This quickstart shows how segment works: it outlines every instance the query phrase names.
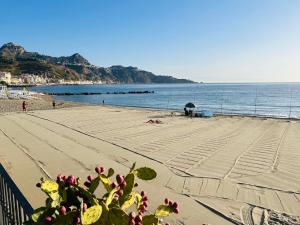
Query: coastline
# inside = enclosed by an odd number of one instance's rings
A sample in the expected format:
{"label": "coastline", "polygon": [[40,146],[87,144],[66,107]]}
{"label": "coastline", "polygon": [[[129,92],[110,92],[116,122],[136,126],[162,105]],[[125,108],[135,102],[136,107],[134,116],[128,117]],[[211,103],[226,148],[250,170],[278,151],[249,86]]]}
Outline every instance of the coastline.
{"label": "coastline", "polygon": [[101,103],[103,99],[111,105],[133,106],[158,109],[158,108],[170,110],[181,111],[187,102],[193,102],[196,106],[196,110],[210,110],[218,114],[250,116],[272,117],[285,118],[293,118],[300,119],[300,111],[299,98],[300,94],[298,84],[263,84],[259,85],[253,84],[229,84],[221,86],[216,84],[204,85],[197,84],[193,85],[182,84],[178,85],[127,85],[87,85],[63,87],[55,87],[51,88],[43,87],[32,90],[46,93],[50,92],[59,93],[72,93],[76,94],[81,93],[125,93],[131,91],[154,91],[154,95],[136,95],[122,95],[118,96],[102,95],[87,96],[83,95],[73,96],[57,96],[57,99],[69,101],[71,100],[91,103],[96,104]]}
{"label": "coastline", "polygon": [[[52,95],[44,94],[44,96],[41,96],[37,99],[28,100],[22,99],[17,100],[15,99],[0,99],[0,113],[22,112],[22,108],[21,106],[23,101],[28,102],[29,106],[28,111],[45,110],[51,110],[53,109],[52,105],[52,101],[55,99]],[[55,100],[56,104],[56,109],[69,108],[75,107],[90,106],[96,106],[112,108],[145,110],[149,111],[158,112],[165,112],[172,113],[183,114],[183,110],[179,110],[174,108],[158,108],[137,106],[114,104],[105,104],[97,103],[99,104],[89,103],[85,103],[77,101],[65,100]],[[285,121],[300,121],[300,118],[296,118],[292,117],[290,118],[282,116],[282,117],[278,116],[266,115],[261,115],[237,113],[214,113],[214,117],[228,117],[245,118],[268,119],[273,119]],[[199,119],[198,117],[193,119]]]}

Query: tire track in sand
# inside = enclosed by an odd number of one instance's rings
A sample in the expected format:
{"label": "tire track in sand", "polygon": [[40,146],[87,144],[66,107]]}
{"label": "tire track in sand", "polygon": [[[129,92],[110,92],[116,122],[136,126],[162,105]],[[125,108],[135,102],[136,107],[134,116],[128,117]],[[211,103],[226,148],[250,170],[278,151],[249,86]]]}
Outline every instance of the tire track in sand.
{"label": "tire track in sand", "polygon": [[43,164],[32,156],[28,151],[28,150],[25,146],[21,146],[23,145],[17,143],[14,139],[14,138],[9,136],[5,131],[0,128],[0,130],[7,139],[11,141],[10,142],[24,153],[38,168],[45,176],[51,179],[53,178],[51,176],[43,166]]}
{"label": "tire track in sand", "polygon": [[237,178],[245,176],[254,176],[265,173],[272,172],[277,161],[280,147],[286,136],[287,131],[289,127],[289,123],[288,125],[285,124],[284,126],[272,128],[271,126],[258,140],[248,147],[246,151],[242,152],[236,159],[233,165],[228,172],[224,177],[224,179],[228,178]]}
{"label": "tire track in sand", "polygon": [[[230,131],[220,135],[214,138],[201,140],[202,143],[183,152],[181,152],[167,161],[166,165],[173,168],[179,167],[183,169],[185,172],[189,173],[191,169],[198,165],[202,162],[206,160],[207,158],[211,157],[219,151],[222,151],[225,146],[229,144],[229,140],[242,134],[245,129],[244,126],[247,126],[247,120],[244,123]],[[194,176],[198,176],[195,173]]]}
{"label": "tire track in sand", "polygon": [[65,152],[61,149],[58,148],[52,144],[47,141],[47,140],[40,137],[34,134],[25,128],[15,121],[11,119],[7,118],[7,120],[9,120],[24,131],[25,132],[34,137],[40,141],[44,143],[50,147],[51,148],[70,159],[71,160],[76,163],[84,169],[88,171],[91,171],[91,168],[87,167],[84,163],[77,159],[71,156]]}

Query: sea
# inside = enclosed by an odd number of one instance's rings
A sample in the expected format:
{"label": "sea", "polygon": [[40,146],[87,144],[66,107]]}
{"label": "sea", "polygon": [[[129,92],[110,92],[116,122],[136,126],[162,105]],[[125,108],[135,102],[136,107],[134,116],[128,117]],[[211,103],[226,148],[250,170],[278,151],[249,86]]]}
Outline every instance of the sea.
{"label": "sea", "polygon": [[[196,84],[106,84],[84,85],[52,85],[31,87],[31,90],[46,93],[72,93],[93,92],[102,93],[95,95],[77,95],[53,96],[58,100],[72,101],[93,104],[104,104],[109,105],[158,109],[164,109],[178,111],[183,111],[186,103],[191,102],[195,104],[197,111],[209,110],[217,114],[252,115],[255,116],[266,116],[286,118],[300,118],[300,83],[218,83],[198,83]],[[141,91],[155,92],[144,94],[107,94],[105,93],[133,92]]]}

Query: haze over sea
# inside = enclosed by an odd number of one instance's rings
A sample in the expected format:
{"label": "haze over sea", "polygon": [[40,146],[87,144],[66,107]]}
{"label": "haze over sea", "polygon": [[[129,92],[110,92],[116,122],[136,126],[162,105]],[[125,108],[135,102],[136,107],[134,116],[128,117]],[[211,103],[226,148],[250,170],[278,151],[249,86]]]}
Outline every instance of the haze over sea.
{"label": "haze over sea", "polygon": [[90,95],[54,96],[58,100],[72,101],[95,104],[102,104],[103,99],[107,105],[113,105],[139,107],[146,107],[156,109],[160,109],[183,110],[184,106],[187,102],[194,102],[198,110],[210,110],[216,113],[231,114],[246,114],[267,116],[282,117],[300,118],[300,83],[242,83],[240,84],[129,84],[97,85],[69,85],[39,86],[31,88],[30,90],[51,93],[102,92],[100,93],[115,92],[144,91],[154,91],[154,94],[112,94]]}

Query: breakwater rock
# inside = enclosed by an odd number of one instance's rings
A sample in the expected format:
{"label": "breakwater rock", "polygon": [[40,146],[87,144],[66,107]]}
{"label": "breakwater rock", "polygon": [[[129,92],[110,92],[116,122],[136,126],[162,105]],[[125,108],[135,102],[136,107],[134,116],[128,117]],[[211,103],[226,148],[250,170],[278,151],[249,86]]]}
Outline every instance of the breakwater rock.
{"label": "breakwater rock", "polygon": [[67,92],[61,93],[63,92],[53,93],[46,93],[44,94],[60,96],[79,95],[95,95],[112,94],[152,94],[155,92],[153,91],[130,91],[128,92]]}

